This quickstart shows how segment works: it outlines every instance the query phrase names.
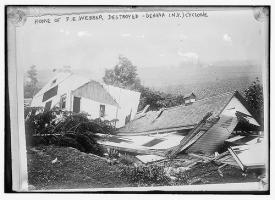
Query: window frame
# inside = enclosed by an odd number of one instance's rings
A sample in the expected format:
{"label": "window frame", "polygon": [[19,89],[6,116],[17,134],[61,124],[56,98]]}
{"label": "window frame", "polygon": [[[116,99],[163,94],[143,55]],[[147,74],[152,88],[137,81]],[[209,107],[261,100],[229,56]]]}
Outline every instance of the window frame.
{"label": "window frame", "polygon": [[[66,109],[67,98],[67,94],[64,94],[60,96],[60,100],[59,105],[60,109],[62,110]],[[63,107],[62,107],[63,103],[65,104],[63,109]]]}
{"label": "window frame", "polygon": [[[105,118],[104,117],[106,116],[106,105],[102,104],[100,104],[99,109],[99,117]],[[102,107],[103,109],[104,110],[101,109]],[[102,113],[102,111],[103,111],[103,112]]]}

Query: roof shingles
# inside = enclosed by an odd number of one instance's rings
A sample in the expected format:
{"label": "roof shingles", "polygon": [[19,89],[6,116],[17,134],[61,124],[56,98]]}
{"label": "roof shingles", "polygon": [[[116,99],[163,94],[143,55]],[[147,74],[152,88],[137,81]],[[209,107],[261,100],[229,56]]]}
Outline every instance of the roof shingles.
{"label": "roof shingles", "polygon": [[159,117],[155,119],[158,112],[153,111],[149,112],[144,116],[140,118],[134,120],[118,130],[118,133],[121,134],[130,133],[128,134],[142,133],[151,131],[155,131],[163,129],[168,129],[178,127],[182,127],[193,126],[197,124],[208,112],[213,112],[212,117],[218,116],[229,102],[234,95],[234,91],[229,93],[226,93],[197,101],[189,105],[183,105],[169,108],[165,109]]}

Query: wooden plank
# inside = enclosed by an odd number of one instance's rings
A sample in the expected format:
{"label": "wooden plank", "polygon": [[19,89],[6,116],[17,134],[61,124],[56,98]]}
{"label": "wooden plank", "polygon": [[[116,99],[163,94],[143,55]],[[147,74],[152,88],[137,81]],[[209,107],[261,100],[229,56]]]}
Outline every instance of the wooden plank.
{"label": "wooden plank", "polygon": [[225,163],[223,164],[222,165],[217,168],[220,169],[221,169],[227,165],[229,164]]}
{"label": "wooden plank", "polygon": [[184,150],[188,147],[190,146],[200,138],[206,131],[201,131],[201,130],[197,133],[199,134],[197,134],[188,142],[187,143],[187,144],[182,147],[179,151],[183,151]]}
{"label": "wooden plank", "polygon": [[228,149],[231,154],[236,161],[237,163],[243,171],[245,170],[245,166],[243,165],[241,161],[235,153],[231,147],[228,148]]}
{"label": "wooden plank", "polygon": [[213,122],[207,122],[207,119],[212,115],[211,111],[204,116],[204,117],[192,131],[184,138],[182,140],[178,146],[174,148],[171,152],[169,152],[167,156],[172,158],[176,156],[180,151],[182,151],[187,148],[191,145],[202,136],[205,132],[206,131],[199,131],[204,128],[207,123],[210,124],[210,128],[216,121],[217,120],[213,120]]}
{"label": "wooden plank", "polygon": [[153,154],[151,155],[165,156],[165,152],[158,150],[154,150],[138,149],[134,149],[123,147],[111,146],[109,145],[99,144],[105,147],[106,148],[115,149],[115,150],[127,152],[139,154],[144,154],[148,155]]}
{"label": "wooden plank", "polygon": [[215,159],[213,158],[212,158],[205,156],[192,153],[187,154],[195,157],[200,158],[202,158],[200,159],[211,161]]}
{"label": "wooden plank", "polygon": [[[219,121],[215,124],[201,137],[197,140],[197,142],[192,145],[187,151],[188,152],[196,153],[199,152],[204,153],[211,154],[215,152],[219,146],[222,146],[224,142],[229,136],[234,129],[237,123],[237,118],[234,118],[225,116],[221,116]],[[232,119],[232,124],[226,128],[224,127],[226,126],[224,122],[231,120]]]}
{"label": "wooden plank", "polygon": [[222,162],[227,161],[227,160],[232,158],[233,159],[234,159],[230,153],[228,154],[230,155],[225,155],[225,156],[217,160],[214,161],[217,161]]}
{"label": "wooden plank", "polygon": [[217,160],[230,153],[227,151],[226,151],[222,153],[217,156],[216,156],[214,160]]}

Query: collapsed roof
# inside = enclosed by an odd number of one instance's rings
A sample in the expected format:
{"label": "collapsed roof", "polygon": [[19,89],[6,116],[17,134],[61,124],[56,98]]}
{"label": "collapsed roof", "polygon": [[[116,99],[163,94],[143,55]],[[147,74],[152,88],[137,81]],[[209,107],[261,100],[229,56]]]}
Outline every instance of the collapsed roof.
{"label": "collapsed roof", "polygon": [[[199,100],[191,104],[187,105],[182,105],[174,107],[168,108],[163,109],[159,111],[151,111],[144,114],[138,117],[123,127],[118,130],[118,135],[141,134],[148,134],[148,133],[173,131],[185,129],[191,129],[195,127],[200,121],[208,112],[212,112],[212,117],[216,117],[220,115],[225,108],[229,103],[233,97],[236,97],[250,113],[252,113],[242,96],[236,91],[222,94],[208,98]],[[259,125],[256,121],[255,125]]]}
{"label": "collapsed roof", "polygon": [[[258,123],[252,115],[250,109],[241,95],[237,92],[223,94],[194,102],[188,105],[184,105],[153,111],[140,115],[128,124],[118,130],[118,135],[109,137],[99,141],[99,143],[108,148],[124,152],[133,153],[140,160],[144,163],[148,163],[169,158],[174,158],[178,156],[180,152],[184,152],[188,154],[203,155],[209,156],[225,147],[228,142],[237,140],[243,136],[236,136],[237,139],[230,137],[235,135],[231,133],[236,129],[238,123],[247,123],[246,127],[254,126],[259,127]],[[251,152],[242,154],[233,147],[231,152],[226,152],[235,156],[227,155],[227,160],[223,163],[230,163],[239,167],[240,164],[236,162],[238,156],[241,160],[243,154],[251,156]],[[248,164],[243,161],[241,168],[245,170],[244,164],[255,166],[252,161]],[[256,164],[262,166],[262,162]]]}

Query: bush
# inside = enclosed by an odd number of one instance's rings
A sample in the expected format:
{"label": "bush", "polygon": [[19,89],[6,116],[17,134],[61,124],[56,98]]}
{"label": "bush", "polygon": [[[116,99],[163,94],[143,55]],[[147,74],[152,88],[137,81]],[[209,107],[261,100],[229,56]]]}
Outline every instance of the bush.
{"label": "bush", "polygon": [[51,110],[43,113],[41,108],[25,108],[25,126],[26,132],[30,135],[40,134],[38,135],[47,134],[61,134],[71,132],[75,134],[89,132],[94,133],[111,134],[115,133],[116,129],[109,120],[102,121],[101,119],[89,119],[89,115],[85,113],[74,113],[67,111],[55,110]]}
{"label": "bush", "polygon": [[104,122],[100,119],[88,119],[89,115],[85,113],[74,113],[63,111],[62,111],[60,115],[59,120],[55,127],[52,131],[56,133],[71,132],[75,133],[75,134],[87,132],[97,133],[108,134],[114,134],[116,130],[114,126],[110,125],[110,122],[106,120]]}
{"label": "bush", "polygon": [[112,134],[115,132],[115,128],[107,121],[103,121],[99,119],[94,119],[96,120],[89,119],[87,114],[83,113],[77,113],[77,114],[67,111],[53,110],[45,112],[42,112],[41,108],[27,108],[25,111],[25,127],[27,146],[48,145],[55,144],[53,145],[71,147],[79,149],[81,151],[88,153],[93,153],[98,155],[102,155],[103,151],[96,141],[98,137],[94,133]]}
{"label": "bush", "polygon": [[146,166],[140,165],[141,166],[136,166],[124,167],[122,171],[122,175],[126,177],[130,183],[140,186],[145,186],[164,185],[169,185],[170,181],[170,179],[166,174],[163,166],[159,166],[155,165]]}
{"label": "bush", "polygon": [[119,163],[123,163],[122,164],[130,166],[131,165],[133,166],[136,162],[137,158],[136,158],[132,155],[130,155],[126,153],[122,154],[120,154],[120,156],[118,158]]}
{"label": "bush", "polygon": [[142,86],[140,86],[138,90],[141,94],[140,103],[139,102],[138,110],[141,111],[146,105],[150,105],[149,110],[158,110],[162,108],[166,108],[180,105],[184,104],[184,96],[182,95],[175,95],[162,92],[146,87]]}
{"label": "bush", "polygon": [[27,135],[42,134],[46,134],[50,131],[54,124],[54,121],[56,117],[56,113],[52,111],[44,112],[42,112],[42,108],[38,107],[34,107],[34,108],[27,107],[24,112],[25,116],[25,130]]}
{"label": "bush", "polygon": [[68,147],[72,147],[86,153],[92,153],[101,156],[103,155],[103,151],[99,144],[96,141],[90,134],[91,133],[77,134],[73,134],[75,135],[68,133],[70,134],[56,135],[38,135],[28,138],[31,139],[27,141],[27,145],[30,146],[48,145],[52,145]]}
{"label": "bush", "polygon": [[256,78],[256,80],[244,91],[245,95],[245,98],[248,104],[252,110],[254,115],[260,124],[263,125],[264,119],[264,114],[263,116],[264,110],[264,101],[263,88],[262,84],[259,79],[260,78]]}

